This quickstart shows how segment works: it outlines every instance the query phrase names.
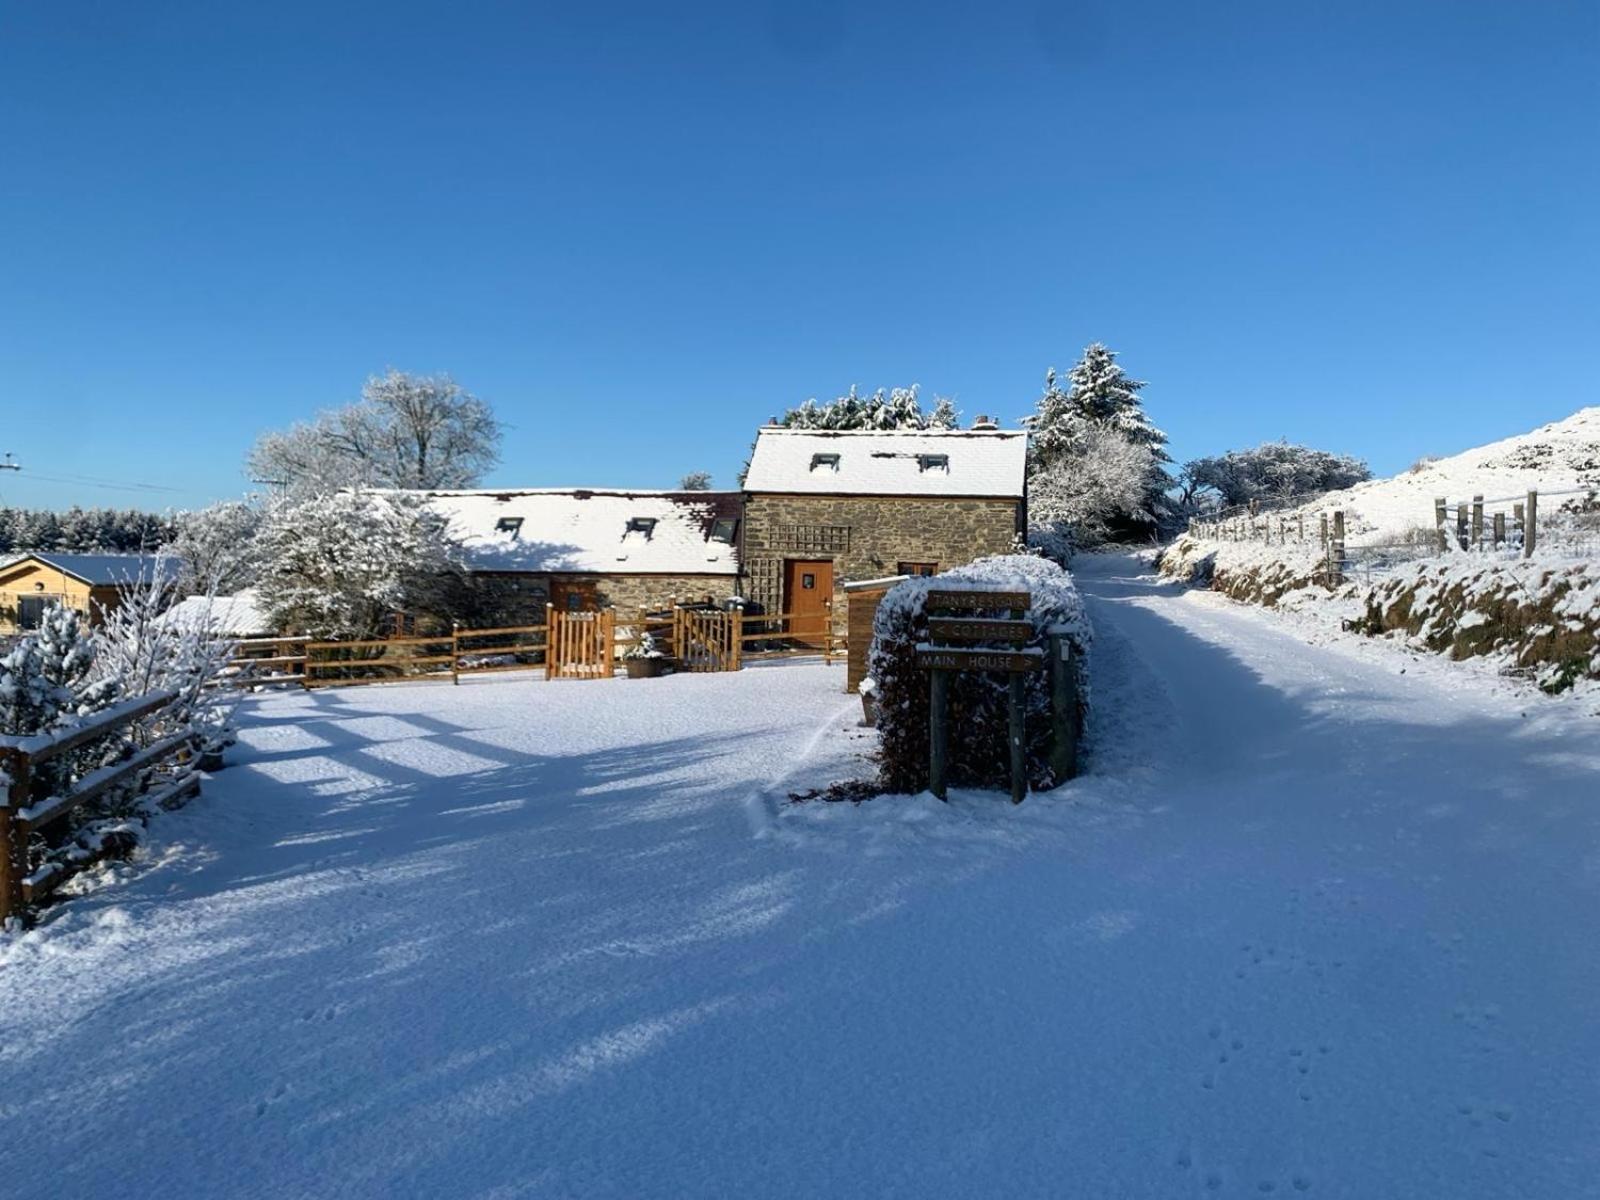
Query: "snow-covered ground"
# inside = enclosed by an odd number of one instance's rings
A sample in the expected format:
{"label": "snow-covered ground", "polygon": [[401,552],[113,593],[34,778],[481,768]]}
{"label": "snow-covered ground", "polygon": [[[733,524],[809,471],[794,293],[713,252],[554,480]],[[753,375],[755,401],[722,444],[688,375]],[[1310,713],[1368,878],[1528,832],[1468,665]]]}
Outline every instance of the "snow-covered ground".
{"label": "snow-covered ground", "polygon": [[192,807],[161,820],[150,860],[0,949],[0,1177],[60,1196],[1072,1196],[1579,1197],[1600,1195],[1600,955],[1600,728],[1576,706],[1513,693],[1480,673],[1354,641],[1309,646],[1269,613],[1154,583],[1129,558],[1083,558],[1079,581],[1096,625],[1089,775],[1017,809],[991,795],[788,806],[787,792],[865,771],[840,668],[798,665],[642,682],[481,681],[328,691],[253,701],[239,759]]}

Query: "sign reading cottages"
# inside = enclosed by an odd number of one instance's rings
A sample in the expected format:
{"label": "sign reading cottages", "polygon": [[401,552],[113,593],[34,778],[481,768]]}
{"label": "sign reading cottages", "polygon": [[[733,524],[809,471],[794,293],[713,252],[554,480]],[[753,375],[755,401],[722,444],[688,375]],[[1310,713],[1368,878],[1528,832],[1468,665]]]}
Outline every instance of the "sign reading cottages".
{"label": "sign reading cottages", "polygon": [[[1033,633],[1030,592],[930,590],[925,599],[930,642],[916,647],[917,663],[930,671],[930,790],[941,799],[947,798],[946,769],[948,754],[948,694],[951,671],[1003,672],[1009,675],[1009,742],[1012,803],[1021,803],[1027,792],[1025,729],[1026,675],[1047,665],[1046,654],[1039,648],[1026,646]],[[1051,758],[1063,777],[1071,772],[1072,763],[1060,761],[1061,755],[1075,755],[1069,653],[1065,638],[1052,636],[1052,698],[1055,750]],[[1008,611],[1007,618],[936,615]],[[971,644],[999,642],[1023,648],[1010,650]]]}

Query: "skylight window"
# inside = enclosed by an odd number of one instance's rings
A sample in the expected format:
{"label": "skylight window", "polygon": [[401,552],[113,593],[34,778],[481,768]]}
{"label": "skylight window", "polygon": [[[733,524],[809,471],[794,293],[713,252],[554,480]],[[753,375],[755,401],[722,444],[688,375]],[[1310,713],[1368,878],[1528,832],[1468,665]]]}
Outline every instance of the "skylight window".
{"label": "skylight window", "polygon": [[642,535],[646,540],[650,539],[657,522],[657,518],[639,517],[633,517],[628,519],[624,535],[637,533]]}
{"label": "skylight window", "polygon": [[738,522],[737,518],[718,518],[713,523],[709,537],[713,541],[733,545],[737,534]]}
{"label": "skylight window", "polygon": [[828,468],[837,472],[840,465],[840,453],[814,453],[811,459],[810,468],[813,472],[820,468]]}
{"label": "skylight window", "polygon": [[513,539],[518,538],[524,518],[518,517],[503,517],[497,520],[495,527],[496,533],[508,535]]}
{"label": "skylight window", "polygon": [[919,454],[918,458],[919,470],[925,472],[932,470],[938,470],[949,471],[949,454]]}

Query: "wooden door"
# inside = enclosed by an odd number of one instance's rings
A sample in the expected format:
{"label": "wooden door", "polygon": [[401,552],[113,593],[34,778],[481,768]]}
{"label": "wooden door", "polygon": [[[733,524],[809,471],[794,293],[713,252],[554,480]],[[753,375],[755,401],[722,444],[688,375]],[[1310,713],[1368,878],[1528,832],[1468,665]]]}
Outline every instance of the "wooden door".
{"label": "wooden door", "polygon": [[823,648],[831,616],[834,565],[832,560],[786,560],[784,612],[789,614],[789,636],[799,644]]}
{"label": "wooden door", "polygon": [[551,602],[557,612],[593,612],[599,609],[597,584],[593,581],[575,581],[552,579],[550,591]]}

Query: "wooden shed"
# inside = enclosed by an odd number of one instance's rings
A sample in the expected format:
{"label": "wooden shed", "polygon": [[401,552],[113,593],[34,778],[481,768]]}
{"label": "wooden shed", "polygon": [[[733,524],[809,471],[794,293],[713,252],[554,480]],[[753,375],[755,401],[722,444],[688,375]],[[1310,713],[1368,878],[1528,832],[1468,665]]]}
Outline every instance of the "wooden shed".
{"label": "wooden shed", "polygon": [[51,552],[26,553],[0,566],[0,636],[38,627],[46,609],[55,602],[87,615],[91,623],[98,623],[105,613],[121,604],[125,592],[142,578],[148,580],[153,570],[175,571],[177,563],[121,554],[58,554]]}

